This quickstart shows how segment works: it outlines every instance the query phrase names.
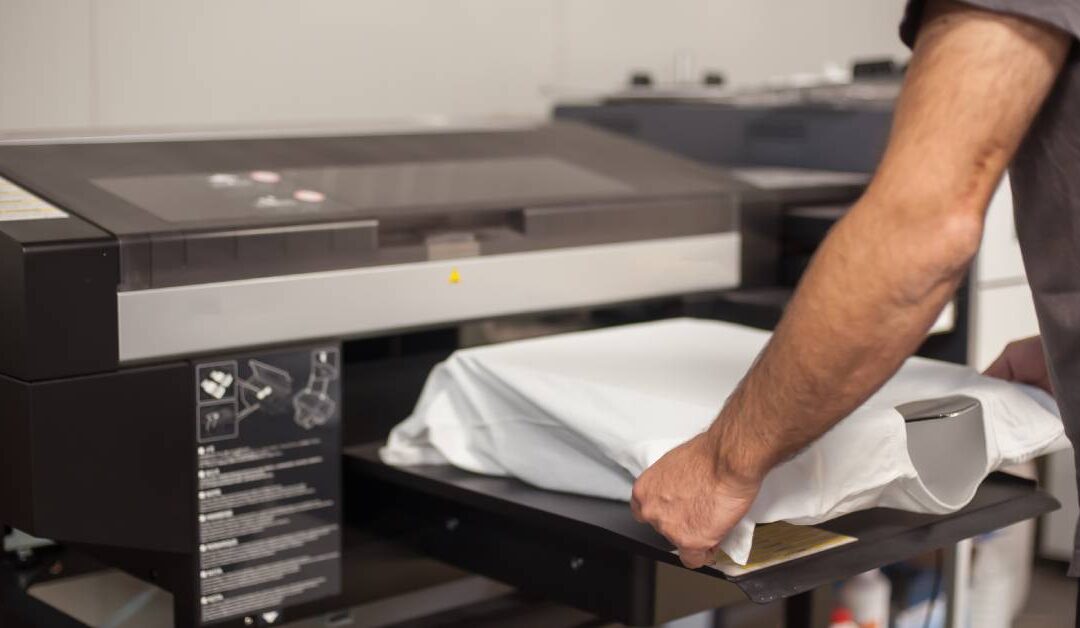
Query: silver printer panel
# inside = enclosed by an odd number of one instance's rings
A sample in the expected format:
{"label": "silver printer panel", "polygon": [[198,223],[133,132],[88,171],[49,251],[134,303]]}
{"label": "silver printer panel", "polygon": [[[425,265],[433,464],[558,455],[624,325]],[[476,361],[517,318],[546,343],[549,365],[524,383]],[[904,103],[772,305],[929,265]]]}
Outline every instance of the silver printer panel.
{"label": "silver printer panel", "polygon": [[410,263],[122,292],[118,294],[119,357],[122,363],[319,338],[348,338],[530,312],[544,312],[722,290],[740,285],[741,236],[736,231],[704,235],[563,248],[554,250]]}

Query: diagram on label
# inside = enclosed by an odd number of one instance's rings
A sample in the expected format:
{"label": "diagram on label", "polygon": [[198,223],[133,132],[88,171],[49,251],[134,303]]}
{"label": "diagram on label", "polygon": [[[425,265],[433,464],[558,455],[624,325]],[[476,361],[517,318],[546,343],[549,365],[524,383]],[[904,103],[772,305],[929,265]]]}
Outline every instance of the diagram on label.
{"label": "diagram on label", "polygon": [[308,430],[325,425],[334,417],[339,405],[331,389],[332,383],[340,378],[340,352],[337,347],[311,350],[307,366],[306,384],[299,391],[295,390],[295,380],[303,378],[304,368],[295,366],[286,368],[258,359],[246,359],[246,367],[242,372],[237,361],[204,364],[197,367],[197,401],[198,439],[201,444],[239,437],[242,421],[261,421],[258,416],[291,416],[296,425]]}
{"label": "diagram on label", "polygon": [[240,398],[243,406],[239,416],[241,420],[257,410],[263,409],[271,413],[277,413],[286,407],[293,388],[293,378],[289,372],[258,360],[249,360],[248,364],[252,375],[246,380],[240,382],[241,392]]}
{"label": "diagram on label", "polygon": [[333,416],[336,409],[336,403],[328,393],[330,383],[338,379],[340,372],[338,349],[324,349],[312,352],[311,367],[306,387],[293,397],[294,419],[297,424],[309,430],[318,426],[325,425]]}
{"label": "diagram on label", "polygon": [[205,394],[215,399],[220,400],[230,394],[232,383],[236,380],[233,374],[224,370],[216,369],[212,369],[200,383],[200,387]]}
{"label": "diagram on label", "polygon": [[199,407],[199,442],[210,442],[228,439],[237,437],[238,431],[238,419],[234,403],[228,402],[222,404],[206,405]]}
{"label": "diagram on label", "polygon": [[201,365],[197,369],[196,399],[197,403],[198,442],[205,443],[235,438],[239,433],[236,390],[238,369],[235,360]]}

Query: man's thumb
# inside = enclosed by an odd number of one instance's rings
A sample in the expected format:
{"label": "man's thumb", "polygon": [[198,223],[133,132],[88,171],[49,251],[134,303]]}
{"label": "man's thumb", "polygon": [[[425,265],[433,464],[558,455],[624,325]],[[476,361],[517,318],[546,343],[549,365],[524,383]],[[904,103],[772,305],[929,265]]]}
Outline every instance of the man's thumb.
{"label": "man's thumb", "polygon": [[985,370],[983,374],[990,377],[1011,381],[1015,380],[1015,375],[1013,371],[1011,363],[1004,352]]}

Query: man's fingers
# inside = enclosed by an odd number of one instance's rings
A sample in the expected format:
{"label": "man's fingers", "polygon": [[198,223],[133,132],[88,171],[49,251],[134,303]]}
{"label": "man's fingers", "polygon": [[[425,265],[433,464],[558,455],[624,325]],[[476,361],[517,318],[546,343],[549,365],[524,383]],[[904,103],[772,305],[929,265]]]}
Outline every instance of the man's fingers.
{"label": "man's fingers", "polygon": [[634,517],[636,521],[643,523],[649,523],[642,514],[641,505],[637,498],[632,498],[630,504],[631,510]]}
{"label": "man's fingers", "polygon": [[1055,394],[1047,366],[1040,338],[1038,336],[1010,343],[998,358],[984,371],[984,375],[1004,380],[1037,386],[1052,395]]}
{"label": "man's fingers", "polygon": [[1010,381],[1014,379],[1011,365],[1006,353],[1002,353],[984,372],[984,375],[995,378]]}
{"label": "man's fingers", "polygon": [[698,569],[713,562],[713,556],[709,550],[698,550],[679,548],[679,557],[684,566],[691,569]]}
{"label": "man's fingers", "polygon": [[710,565],[715,565],[721,553],[720,545],[719,543],[715,545],[708,551],[709,555]]}
{"label": "man's fingers", "polygon": [[672,535],[664,534],[675,547],[681,562],[690,569],[696,569],[714,563],[719,542],[703,542],[704,539],[678,535]]}

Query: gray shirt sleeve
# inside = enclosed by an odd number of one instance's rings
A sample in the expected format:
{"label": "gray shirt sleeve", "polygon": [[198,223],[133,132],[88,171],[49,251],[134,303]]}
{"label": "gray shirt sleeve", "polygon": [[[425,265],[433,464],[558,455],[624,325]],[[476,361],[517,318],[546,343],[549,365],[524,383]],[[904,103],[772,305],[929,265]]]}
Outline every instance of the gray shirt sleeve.
{"label": "gray shirt sleeve", "polygon": [[[1080,38],[1080,0],[963,0],[967,4],[993,11],[1018,15],[1051,25],[1071,35],[1075,38]],[[926,0],[909,0],[900,29],[900,37],[906,45],[913,48],[921,21]]]}

